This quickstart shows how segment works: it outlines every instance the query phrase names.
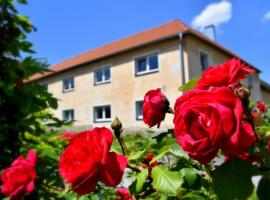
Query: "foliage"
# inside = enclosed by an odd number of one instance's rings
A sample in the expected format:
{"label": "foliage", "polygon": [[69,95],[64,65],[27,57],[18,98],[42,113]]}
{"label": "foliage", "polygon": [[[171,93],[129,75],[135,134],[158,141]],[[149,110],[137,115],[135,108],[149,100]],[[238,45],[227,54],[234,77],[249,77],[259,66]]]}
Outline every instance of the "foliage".
{"label": "foliage", "polygon": [[[26,40],[26,34],[34,30],[34,28],[29,20],[26,16],[19,14],[14,6],[14,2],[10,0],[5,0],[0,2],[0,88],[0,134],[0,169],[8,165],[11,161],[19,155],[20,148],[25,138],[25,133],[28,132],[35,135],[45,133],[45,129],[42,126],[41,120],[45,117],[50,120],[56,125],[62,125],[60,121],[49,113],[44,114],[47,108],[57,109],[57,100],[43,88],[45,87],[32,82],[26,84],[26,81],[32,74],[45,72],[48,64],[42,60],[36,59],[30,56],[22,57],[22,55],[29,55],[34,53],[31,43]],[[20,3],[26,4],[26,1],[21,0]]]}

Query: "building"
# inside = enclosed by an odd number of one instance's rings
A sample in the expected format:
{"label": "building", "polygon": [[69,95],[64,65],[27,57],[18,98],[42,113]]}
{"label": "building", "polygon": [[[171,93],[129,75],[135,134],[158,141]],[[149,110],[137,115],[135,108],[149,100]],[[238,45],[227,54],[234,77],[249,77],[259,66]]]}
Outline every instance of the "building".
{"label": "building", "polygon": [[262,97],[261,100],[269,105],[270,105],[270,85],[266,82],[262,80],[261,80],[260,84],[261,88],[261,93]]}
{"label": "building", "polygon": [[[113,118],[117,115],[122,122],[124,127],[145,127],[142,121],[142,102],[145,92],[151,89],[161,88],[168,98],[173,106],[175,101],[181,94],[177,89],[193,77],[200,77],[203,70],[210,65],[214,65],[222,63],[233,57],[239,57],[234,53],[195,30],[177,20],[170,22],[106,45],[79,55],[55,65],[50,68],[53,72],[49,72],[44,74],[37,74],[31,77],[30,81],[37,81],[41,84],[46,85],[48,89],[59,101],[59,108],[54,112],[57,117],[68,120],[75,120],[75,125],[83,125],[90,124],[96,126],[109,126]],[[242,59],[245,62],[256,69],[257,73],[248,77],[247,84],[253,88],[252,97],[256,99],[261,99],[261,95],[259,75],[260,71],[246,61]],[[173,115],[168,114],[162,127],[170,127],[172,124]]]}

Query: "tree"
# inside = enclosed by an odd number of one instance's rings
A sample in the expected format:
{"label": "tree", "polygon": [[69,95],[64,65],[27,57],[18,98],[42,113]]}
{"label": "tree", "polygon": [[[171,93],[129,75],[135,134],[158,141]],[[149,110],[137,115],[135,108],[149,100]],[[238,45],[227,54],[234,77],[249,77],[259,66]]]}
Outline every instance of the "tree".
{"label": "tree", "polygon": [[[36,135],[41,134],[45,132],[45,126],[42,125],[41,120],[45,117],[52,120],[54,123],[58,124],[62,122],[48,113],[43,111],[49,108],[57,109],[57,101],[43,86],[36,83],[27,81],[32,74],[46,72],[48,64],[41,60],[33,58],[31,55],[35,53],[32,48],[32,43],[26,40],[26,35],[35,30],[35,29],[27,17],[18,13],[14,5],[15,2],[11,0],[0,0],[0,86],[0,168],[4,167],[10,163],[12,159],[16,158],[19,154],[20,148],[23,140],[25,140],[25,133],[30,133]],[[18,0],[18,3],[27,4],[27,0]],[[22,57],[22,54],[30,56]]]}

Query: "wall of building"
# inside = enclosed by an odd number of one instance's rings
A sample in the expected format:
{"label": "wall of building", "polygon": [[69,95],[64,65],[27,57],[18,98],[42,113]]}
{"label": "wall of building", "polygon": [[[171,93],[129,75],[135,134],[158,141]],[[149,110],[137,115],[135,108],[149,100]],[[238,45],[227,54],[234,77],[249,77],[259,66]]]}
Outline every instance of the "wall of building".
{"label": "wall of building", "polygon": [[[232,58],[231,56],[218,49],[211,45],[191,35],[187,35],[185,39],[185,46],[187,55],[188,69],[189,78],[191,79],[195,77],[201,77],[202,71],[200,60],[200,51],[202,51],[206,52],[209,56],[209,64],[210,66],[220,64]],[[250,77],[252,77],[252,91],[251,98],[255,100],[257,100],[261,99],[261,94],[260,83],[259,74],[254,74]],[[249,86],[248,81],[244,79],[243,83],[244,85]]]}
{"label": "wall of building", "polygon": [[270,91],[262,88],[261,92],[262,90],[262,101],[269,105],[270,105]]}
{"label": "wall of building", "polygon": [[[48,89],[59,101],[59,108],[54,112],[57,117],[62,118],[62,110],[73,108],[75,113],[75,125],[93,124],[95,126],[110,126],[110,122],[102,123],[94,123],[93,115],[93,107],[101,105],[111,105],[112,119],[117,115],[125,127],[134,127],[132,126],[147,127],[142,121],[136,120],[136,114],[135,101],[142,100],[146,92],[151,89],[161,88],[167,96],[173,106],[176,99],[181,93],[176,89],[181,85],[180,62],[179,43],[178,39],[172,39],[145,47],[131,51],[80,67],[55,75],[41,81],[41,84],[48,84]],[[135,57],[147,54],[152,52],[158,52],[159,64],[159,71],[139,76],[135,76]],[[94,71],[100,67],[111,64],[111,82],[99,85],[94,85]],[[71,76],[75,76],[75,90],[63,93],[62,90],[62,79]],[[168,127],[172,126],[172,121],[173,117],[168,115],[162,127]]]}

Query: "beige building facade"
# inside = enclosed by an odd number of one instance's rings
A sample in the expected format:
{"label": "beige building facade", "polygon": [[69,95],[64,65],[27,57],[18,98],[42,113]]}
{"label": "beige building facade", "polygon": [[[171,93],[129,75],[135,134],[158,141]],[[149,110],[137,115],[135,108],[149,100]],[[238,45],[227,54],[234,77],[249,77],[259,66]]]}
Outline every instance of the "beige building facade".
{"label": "beige building facade", "polygon": [[[224,62],[236,55],[208,38],[195,31],[177,20],[168,23],[104,46],[77,56],[52,67],[53,72],[41,75],[33,76],[31,80],[47,86],[48,90],[58,99],[59,106],[57,110],[53,111],[58,118],[69,120],[75,120],[75,125],[109,126],[116,115],[122,122],[124,127],[146,127],[142,120],[142,103],[144,95],[148,90],[159,88],[165,93],[173,108],[175,100],[182,94],[178,91],[178,87],[182,85],[192,78],[201,76],[202,71],[208,66],[219,64]],[[259,72],[257,69],[257,73],[251,76],[246,82],[249,86],[253,88],[252,98],[257,100],[262,98],[259,77]],[[162,126],[164,128],[168,128],[172,126],[173,115],[168,114]]]}

